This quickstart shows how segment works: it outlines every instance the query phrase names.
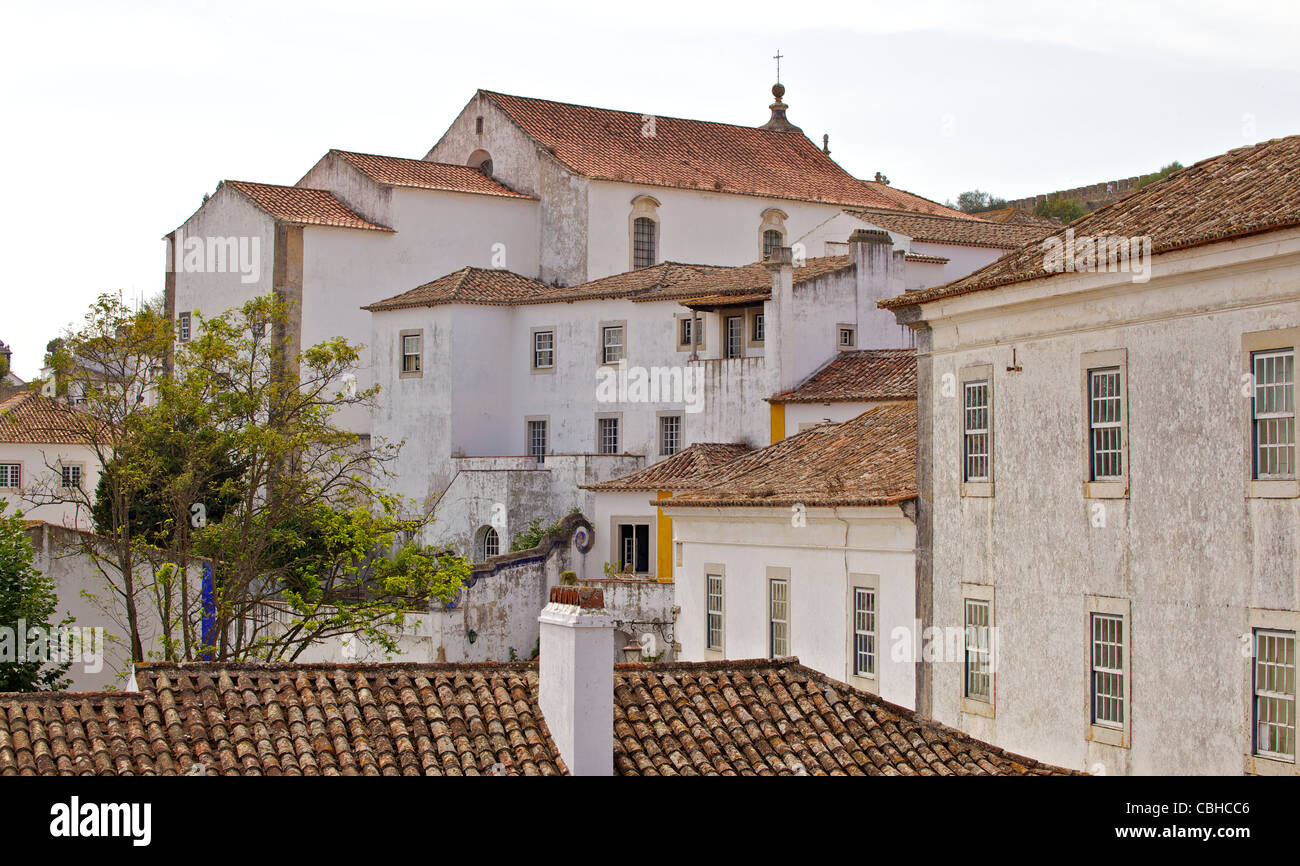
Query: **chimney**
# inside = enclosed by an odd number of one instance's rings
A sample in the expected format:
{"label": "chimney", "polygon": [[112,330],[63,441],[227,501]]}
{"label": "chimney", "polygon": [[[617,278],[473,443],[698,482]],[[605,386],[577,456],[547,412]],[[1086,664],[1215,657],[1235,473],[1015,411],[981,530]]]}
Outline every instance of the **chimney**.
{"label": "chimney", "polygon": [[[793,276],[793,249],[783,246],[772,251],[764,262],[772,274],[770,314],[766,316],[765,333],[768,349],[765,354],[776,361],[775,394],[794,388],[798,384],[795,380],[796,368],[796,342],[793,337],[794,321]],[[789,336],[783,332],[788,327],[792,332]]]}
{"label": "chimney", "polygon": [[604,609],[603,592],[598,588],[563,586],[550,588],[550,601],[540,613],[539,678],[539,705],[553,739],[570,773],[576,776],[613,776],[613,754],[614,638],[613,617]]}
{"label": "chimney", "polygon": [[894,250],[892,237],[887,231],[876,229],[860,229],[854,231],[849,238],[849,256],[855,267],[857,306],[857,347],[866,349],[907,347],[904,334],[891,312],[877,308],[877,301],[902,294],[904,290],[905,250]]}

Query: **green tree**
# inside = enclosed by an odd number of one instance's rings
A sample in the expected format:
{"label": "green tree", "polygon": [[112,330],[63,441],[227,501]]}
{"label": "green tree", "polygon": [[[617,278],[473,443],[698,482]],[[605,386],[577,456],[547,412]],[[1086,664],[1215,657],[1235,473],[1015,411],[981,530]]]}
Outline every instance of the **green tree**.
{"label": "green tree", "polygon": [[978,213],[984,211],[1006,207],[1006,202],[1004,198],[994,196],[990,193],[976,189],[960,193],[957,199],[957,208],[966,213]]}
{"label": "green tree", "polygon": [[1141,189],[1157,181],[1161,180],[1184,167],[1181,163],[1175,160],[1167,165],[1163,166],[1159,171],[1154,173],[1140,176],[1135,185],[1135,189]]}
{"label": "green tree", "polygon": [[[28,633],[39,627],[48,635],[50,630],[72,623],[71,617],[53,625],[50,621],[56,612],[57,600],[53,581],[33,568],[33,551],[27,538],[21,514],[2,516],[7,503],[0,498],[0,626],[17,631],[21,620]],[[49,663],[38,660],[21,662],[15,661],[0,661],[0,692],[56,691],[65,689],[71,684],[66,674],[71,662]]]}
{"label": "green tree", "polygon": [[1059,219],[1063,223],[1067,224],[1086,214],[1087,210],[1081,202],[1056,195],[1048,199],[1038,202],[1033,213],[1037,216]]}

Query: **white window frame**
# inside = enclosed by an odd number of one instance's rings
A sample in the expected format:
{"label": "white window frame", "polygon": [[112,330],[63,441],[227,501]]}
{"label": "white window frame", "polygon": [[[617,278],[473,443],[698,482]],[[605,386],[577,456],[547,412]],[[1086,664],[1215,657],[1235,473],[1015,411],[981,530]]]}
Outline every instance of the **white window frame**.
{"label": "white window frame", "polygon": [[[485,525],[476,533],[475,542],[475,562],[483,562],[490,557],[501,554],[501,539],[500,534],[496,528],[490,525]],[[494,551],[489,554],[489,540],[493,540]]]}
{"label": "white window frame", "polygon": [[[423,329],[409,329],[400,331],[398,344],[399,352],[399,378],[420,378],[423,374]],[[415,364],[414,369],[408,369],[407,358],[415,358]],[[414,340],[415,352],[410,351],[409,340]]]}
{"label": "white window frame", "polygon": [[192,328],[192,312],[186,311],[177,314],[178,326],[178,340],[183,343],[188,342],[192,339],[193,335]]}
{"label": "white window frame", "polygon": [[[879,693],[881,658],[881,604],[879,576],[874,574],[850,573],[848,577],[848,589],[846,602],[847,622],[846,682],[858,688],[874,693]],[[859,666],[860,656],[863,651],[860,640],[863,636],[869,639],[873,663],[870,671],[865,671]],[[858,609],[861,593],[868,593],[872,604],[869,621],[864,622]]]}
{"label": "white window frame", "polygon": [[[968,366],[960,371],[961,397],[960,403],[961,419],[961,495],[969,497],[988,497],[994,495],[994,468],[995,452],[994,429],[994,390],[993,368],[991,364]],[[971,436],[984,436],[984,447],[985,475],[977,477],[970,475]],[[971,409],[967,404],[969,393],[968,389],[982,387],[985,401],[984,407],[983,428],[971,426]]]}
{"label": "white window frame", "polygon": [[[1295,400],[1296,382],[1295,369],[1296,353],[1295,347],[1251,352],[1253,390],[1252,405],[1253,480],[1296,480],[1296,421]],[[1289,438],[1289,442],[1281,441],[1264,444],[1260,437],[1261,424],[1275,426],[1281,435],[1275,435],[1275,439]],[[1272,462],[1280,465],[1267,467],[1278,471],[1265,471],[1264,449],[1268,449]]]}
{"label": "white window frame", "polygon": [[765,346],[766,326],[765,310],[762,306],[749,311],[747,327],[747,337],[748,345],[752,347],[761,347]]}
{"label": "white window frame", "polygon": [[[1296,473],[1297,460],[1300,456],[1300,444],[1293,444],[1290,455],[1291,475],[1259,476],[1257,472],[1257,438],[1256,407],[1259,387],[1254,362],[1256,356],[1288,351],[1300,355],[1300,326],[1273,330],[1243,333],[1241,337],[1242,363],[1245,385],[1242,390],[1244,407],[1243,416],[1243,443],[1245,492],[1246,498],[1300,498],[1300,474]],[[1297,396],[1293,360],[1290,398],[1292,409],[1290,415],[1293,440],[1296,426],[1294,411]]]}
{"label": "white window frame", "polygon": [[[536,459],[539,464],[545,462],[545,456],[550,452],[549,423],[549,416],[525,416],[525,454]],[[535,435],[535,425],[541,425],[542,435],[541,450],[539,454],[535,449],[536,444]]]}
{"label": "white window frame", "polygon": [[[791,592],[790,569],[784,568],[768,567],[767,572],[767,639],[766,646],[769,657],[777,658],[793,655],[792,642]],[[778,610],[783,613],[783,617],[777,617]]]}
{"label": "white window frame", "polygon": [[[1130,406],[1128,395],[1127,350],[1119,349],[1082,353],[1080,357],[1081,379],[1083,450],[1083,496],[1087,499],[1127,498],[1129,494],[1130,462],[1129,447],[1129,424]],[[1094,475],[1094,431],[1113,430],[1118,442],[1119,473],[1100,476]],[[1108,419],[1094,422],[1094,409],[1101,405],[1094,402],[1093,393],[1094,374],[1115,375],[1119,392],[1113,396],[1119,411],[1119,418],[1113,421]]]}
{"label": "white window frame", "polygon": [[[1297,709],[1300,673],[1293,668],[1300,659],[1300,648],[1295,640],[1300,637],[1300,612],[1294,611],[1263,609],[1248,609],[1250,652],[1246,662],[1245,681],[1250,696],[1249,721],[1245,749],[1245,773],[1252,775],[1269,775],[1300,776],[1300,766],[1295,758]],[[1290,636],[1292,640],[1291,695],[1280,690],[1273,694],[1265,693],[1264,697],[1290,701],[1291,743],[1293,751],[1290,756],[1259,747],[1260,737],[1259,638],[1261,634]]]}
{"label": "white window frame", "polygon": [[[960,706],[963,713],[987,717],[995,717],[997,679],[996,674],[998,647],[996,627],[996,604],[994,587],[982,584],[962,583],[960,616],[962,625]],[[971,622],[971,614],[979,614],[984,623]],[[971,688],[972,683],[986,686],[983,690]],[[972,671],[972,662],[977,663],[978,669]]]}
{"label": "white window frame", "polygon": [[[705,330],[703,317],[697,313],[688,313],[675,316],[674,321],[674,340],[677,352],[691,352],[705,348]],[[691,333],[689,341],[683,341],[683,324],[690,324]],[[694,342],[698,337],[698,343]]]}
{"label": "white window frame", "polygon": [[[602,365],[616,365],[627,358],[627,329],[625,320],[616,322],[601,322],[599,331],[601,351],[600,357]],[[618,335],[618,341],[611,341],[611,336],[616,331]]]}
{"label": "white window frame", "polygon": [[[85,476],[85,467],[83,463],[77,462],[60,462],[59,467],[59,485],[61,490],[84,490]],[[67,483],[68,473],[75,473],[76,477],[76,483],[71,485]]]}
{"label": "white window frame", "polygon": [[[658,453],[664,457],[671,456],[679,453],[682,449],[684,438],[684,416],[677,412],[658,413],[657,423]],[[667,428],[670,422],[676,422],[675,447],[671,450],[667,450]]]}
{"label": "white window frame", "polygon": [[[657,573],[656,527],[656,518],[652,516],[638,515],[612,515],[609,522],[610,536],[610,562],[619,565],[628,566],[626,551],[621,549],[621,526],[647,526],[646,570],[636,571],[635,554],[634,550],[630,568],[625,568],[625,573],[643,575],[653,575]],[[633,531],[633,540],[635,540],[635,531]]]}
{"label": "white window frame", "polygon": [[[607,413],[596,415],[596,453],[600,455],[616,455],[622,453],[622,434],[621,413]],[[604,432],[606,425],[601,422],[613,422],[613,428],[615,432],[614,451],[605,450],[605,441]]]}
{"label": "white window frame", "polygon": [[[704,570],[705,576],[704,587],[705,591],[704,644],[705,654],[711,657],[725,657],[726,616],[726,590],[725,569],[721,564],[707,563]],[[714,626],[716,616],[716,630]]]}
{"label": "white window frame", "polygon": [[[741,358],[745,356],[746,316],[742,313],[733,315],[723,315],[723,357],[728,359]],[[733,323],[738,323],[734,334],[732,327]]]}
{"label": "white window frame", "polygon": [[[21,491],[24,466],[21,461],[6,461],[0,462],[0,482],[0,490],[10,490]],[[11,484],[11,480],[17,482]]]}
{"label": "white window frame", "polygon": [[[530,330],[530,368],[532,373],[539,374],[550,374],[554,372],[555,366],[556,344],[556,329],[552,327],[538,327]],[[543,338],[549,339],[549,346],[540,346]],[[547,363],[542,363],[544,359]]]}
{"label": "white window frame", "polygon": [[[1085,596],[1086,612],[1085,618],[1087,658],[1086,662],[1087,682],[1085,691],[1088,728],[1087,740],[1121,748],[1129,748],[1131,744],[1131,730],[1133,707],[1131,689],[1132,680],[1131,673],[1132,623],[1129,599],[1091,595]],[[1112,696],[1119,706],[1121,719],[1115,720],[1098,713],[1099,677],[1108,683],[1118,679],[1119,694]],[[1106,640],[1112,633],[1105,631],[1105,623],[1118,622],[1120,626],[1118,645],[1119,659],[1104,653],[1113,642]],[[1097,656],[1100,649],[1104,655]]]}
{"label": "white window frame", "polygon": [[[856,338],[857,328],[855,324],[851,323],[839,323],[836,328],[836,341],[837,349],[841,351],[853,350],[856,349]],[[845,339],[846,332],[848,336],[847,343]]]}
{"label": "white window frame", "polygon": [[[1296,762],[1296,632],[1278,629],[1254,628],[1252,632],[1253,641],[1254,673],[1252,680],[1252,755],[1289,763]],[[1265,715],[1269,716],[1269,741],[1280,737],[1284,741],[1281,749],[1269,749],[1261,746],[1261,734],[1265,727]],[[1274,651],[1281,658],[1265,659],[1265,646]],[[1267,714],[1264,711],[1264,702],[1269,702]]]}

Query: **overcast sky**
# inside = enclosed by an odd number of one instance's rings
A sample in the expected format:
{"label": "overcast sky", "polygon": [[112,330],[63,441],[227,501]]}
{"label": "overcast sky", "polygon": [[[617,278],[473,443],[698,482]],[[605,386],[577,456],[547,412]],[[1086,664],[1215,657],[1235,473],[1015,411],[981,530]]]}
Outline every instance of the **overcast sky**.
{"label": "overcast sky", "polygon": [[1256,141],[1300,132],[1300,3],[1293,2],[929,2],[766,2],[546,3],[264,2],[7,3],[0,13],[5,38],[0,63],[4,205],[0,210],[4,263],[0,338],[15,348],[14,371],[30,379],[40,367],[45,342],[79,317],[99,291],[121,290],[130,298],[160,292],[164,273],[161,236],[185,220],[222,178],[292,184],[330,147],[413,157],[423,156],[477,88],[655,114],[755,125],[766,122],[778,48],[790,118],[817,142],[828,132],[833,158],[860,178],[882,171],[899,187],[941,201],[975,187],[1013,198],[1153,171],[1176,158],[1184,164]]}

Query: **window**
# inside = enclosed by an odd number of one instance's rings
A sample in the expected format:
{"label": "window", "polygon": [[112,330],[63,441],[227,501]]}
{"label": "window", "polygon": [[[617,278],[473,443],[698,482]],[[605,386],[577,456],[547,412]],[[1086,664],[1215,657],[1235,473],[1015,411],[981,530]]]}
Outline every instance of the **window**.
{"label": "window", "polygon": [[634,220],[633,229],[633,267],[637,268],[650,266],[655,264],[657,259],[657,223],[649,217],[639,217]]}
{"label": "window", "polygon": [[481,116],[476,117],[475,126],[476,134],[482,134],[484,128],[483,117]]}
{"label": "window", "polygon": [[1089,417],[1090,439],[1090,481],[1107,481],[1123,479],[1123,458],[1121,422],[1122,404],[1121,377],[1120,370],[1116,367],[1089,371]]}
{"label": "window", "polygon": [[0,463],[0,488],[4,488],[21,489],[21,464],[17,463]]}
{"label": "window", "polygon": [[964,466],[962,479],[967,482],[986,482],[990,480],[990,445],[989,402],[990,392],[988,380],[966,381],[963,387]]}
{"label": "window", "polygon": [[548,422],[544,419],[529,419],[527,423],[527,443],[528,455],[536,458],[538,463],[542,463],[548,450]]}
{"label": "window", "polygon": [[598,440],[598,454],[620,454],[619,431],[619,419],[615,417],[598,418],[597,428]]}
{"label": "window", "polygon": [[615,364],[625,359],[625,334],[624,325],[602,326],[602,364]]}
{"label": "window", "polygon": [[692,313],[684,316],[679,316],[676,320],[677,335],[677,351],[694,351],[704,347],[704,333],[702,325],[702,319]]}
{"label": "window", "polygon": [[862,587],[854,586],[853,591],[853,675],[864,677],[876,677],[877,641],[877,626],[876,622],[877,608],[876,589],[872,587]]}
{"label": "window", "polygon": [[76,464],[68,465],[65,464],[60,467],[61,473],[61,487],[70,490],[77,490],[81,489],[82,475],[82,467]]}
{"label": "window", "polygon": [[771,657],[781,657],[790,655],[789,600],[789,580],[785,578],[770,578],[769,583],[769,653]]}
{"label": "window", "polygon": [[650,570],[650,526],[648,522],[619,522],[615,519],[617,547],[615,556],[620,572],[631,574],[648,574]]}
{"label": "window", "polygon": [[763,231],[763,256],[766,258],[783,245],[783,238],[782,234],[779,230],[771,229]]}
{"label": "window", "polygon": [[731,316],[726,318],[726,329],[725,358],[737,358],[743,356],[744,316]]}
{"label": "window", "polygon": [[485,526],[480,529],[476,545],[476,561],[481,562],[500,553],[500,539],[496,529],[490,526]]}
{"label": "window", "polygon": [[694,320],[688,317],[679,320],[679,335],[678,346],[692,346],[694,341],[693,334],[693,326]]}
{"label": "window", "polygon": [[681,451],[682,429],[682,417],[678,415],[666,415],[659,418],[660,455],[665,456],[673,455]]}
{"label": "window", "polygon": [[188,342],[191,338],[191,313],[187,312],[183,312],[178,315],[178,338],[180,342]]}
{"label": "window", "polygon": [[1254,754],[1273,759],[1294,762],[1296,757],[1296,632],[1257,628],[1254,633],[1255,638],[1253,699],[1254,727]]}
{"label": "window", "polygon": [[533,335],[533,351],[532,366],[534,370],[551,370],[554,366],[554,330],[534,330]]}
{"label": "window", "polygon": [[1252,421],[1253,435],[1253,477],[1257,479],[1291,479],[1296,477],[1295,348],[1256,352],[1251,355],[1253,381]]}
{"label": "window", "polygon": [[984,703],[992,703],[991,626],[991,600],[966,598],[964,602],[964,624],[965,640],[964,663],[964,698]]}
{"label": "window", "polygon": [[400,334],[401,356],[401,377],[412,377],[421,375],[422,367],[422,331],[405,331]]}
{"label": "window", "polygon": [[838,328],[838,346],[842,349],[850,349],[855,347],[856,343],[856,327],[848,325],[840,325]]}
{"label": "window", "polygon": [[706,574],[706,649],[717,651],[723,650],[724,626],[723,595],[723,574]]}
{"label": "window", "polygon": [[752,317],[751,343],[763,343],[765,339],[765,317],[763,311],[756,311]]}
{"label": "window", "polygon": [[1123,729],[1125,720],[1124,663],[1124,620],[1122,616],[1113,614],[1091,613],[1091,642],[1092,724],[1118,729]]}

